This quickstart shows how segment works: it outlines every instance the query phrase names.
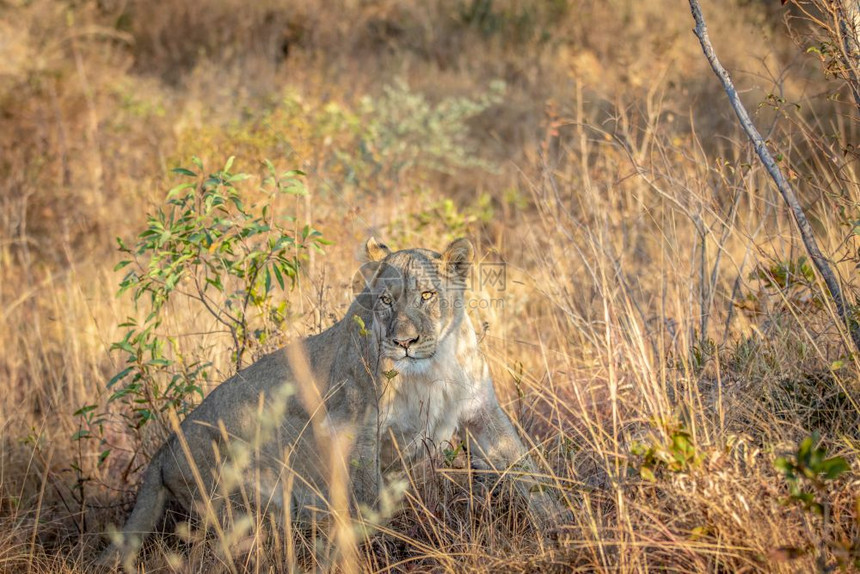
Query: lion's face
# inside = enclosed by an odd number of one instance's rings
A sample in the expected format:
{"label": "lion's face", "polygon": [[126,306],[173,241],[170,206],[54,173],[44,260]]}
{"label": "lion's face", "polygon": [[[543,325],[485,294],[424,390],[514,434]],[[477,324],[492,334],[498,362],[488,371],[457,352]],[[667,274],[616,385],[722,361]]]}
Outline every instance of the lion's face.
{"label": "lion's face", "polygon": [[394,252],[370,239],[367,246],[368,258],[377,265],[366,294],[373,311],[373,331],[379,343],[382,356],[397,361],[419,361],[432,358],[436,352],[438,344],[457,328],[463,313],[463,297],[473,253],[472,244],[466,239],[455,240],[442,254],[424,249],[413,249]]}

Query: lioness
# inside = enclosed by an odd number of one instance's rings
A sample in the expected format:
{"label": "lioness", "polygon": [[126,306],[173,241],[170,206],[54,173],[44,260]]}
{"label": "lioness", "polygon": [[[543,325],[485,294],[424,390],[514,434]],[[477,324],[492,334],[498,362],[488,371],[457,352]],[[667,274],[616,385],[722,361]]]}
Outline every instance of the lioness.
{"label": "lioness", "polygon": [[[169,500],[190,512],[200,508],[197,503],[223,497],[224,485],[245,498],[300,521],[315,509],[326,509],[326,456],[320,452],[320,434],[346,432],[351,440],[347,464],[353,509],[375,508],[386,475],[448,440],[459,427],[468,435],[473,466],[501,471],[516,463],[527,472],[534,468],[522,441],[497,400],[487,364],[479,350],[475,331],[464,309],[464,288],[473,257],[473,245],[466,239],[456,240],[441,254],[422,248],[394,252],[372,238],[365,245],[368,262],[363,267],[364,286],[343,319],[325,331],[298,344],[303,360],[296,360],[295,348],[271,353],[218,386],[181,424],[180,432],[174,433],[154,456],[144,476],[134,508],[122,531],[122,536],[105,551],[101,562],[131,564],[144,537],[155,528]],[[541,522],[558,508],[541,489],[520,481],[518,487]],[[230,478],[226,463],[240,455],[252,460]],[[277,413],[277,421],[261,434],[261,413]],[[286,394],[284,388],[301,387],[303,376],[315,390]],[[285,476],[292,473],[291,488],[285,501]]]}

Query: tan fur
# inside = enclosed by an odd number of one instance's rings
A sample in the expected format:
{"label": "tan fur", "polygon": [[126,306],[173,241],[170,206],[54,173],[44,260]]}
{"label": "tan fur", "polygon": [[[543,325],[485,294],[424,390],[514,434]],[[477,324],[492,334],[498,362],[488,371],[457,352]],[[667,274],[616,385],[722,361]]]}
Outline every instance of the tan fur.
{"label": "tan fur", "polygon": [[[468,433],[474,465],[502,470],[516,463],[529,472],[534,467],[509,418],[499,406],[485,360],[479,350],[473,326],[464,310],[463,293],[473,254],[472,244],[463,238],[452,243],[443,254],[420,248],[395,252],[371,238],[366,247],[367,259],[362,276],[366,284],[340,323],[292,348],[269,354],[217,387],[181,424],[180,435],[173,434],[153,458],[145,474],[134,509],[123,530],[121,539],[102,554],[104,562],[131,564],[143,538],[155,528],[167,502],[174,501],[190,512],[199,508],[201,482],[209,500],[223,500],[225,494],[247,503],[257,501],[267,511],[290,513],[292,520],[303,521],[315,509],[326,509],[327,460],[320,447],[334,435],[345,432],[352,445],[349,455],[350,489],[355,509],[376,507],[385,476],[398,470],[401,460],[415,460],[449,440],[457,428]],[[557,507],[548,497],[524,486],[520,488],[539,518],[546,519]],[[284,484],[291,473],[294,483],[286,501]]]}

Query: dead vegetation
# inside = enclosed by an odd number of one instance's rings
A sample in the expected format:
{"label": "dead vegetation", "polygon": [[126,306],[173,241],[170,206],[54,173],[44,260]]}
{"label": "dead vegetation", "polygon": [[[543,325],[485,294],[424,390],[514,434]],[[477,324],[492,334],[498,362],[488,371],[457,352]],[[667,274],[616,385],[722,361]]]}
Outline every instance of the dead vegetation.
{"label": "dead vegetation", "polygon": [[[506,494],[473,487],[460,452],[413,471],[413,487],[387,529],[361,545],[348,537],[290,536],[257,515],[252,528],[228,528],[230,562],[220,541],[170,523],[144,552],[144,571],[285,571],[320,569],[351,571],[617,571],[794,572],[857,567],[860,532],[860,380],[847,335],[809,263],[787,212],[736,125],[724,96],[701,55],[686,6],[674,2],[477,0],[340,2],[198,2],[13,0],[0,3],[0,454],[0,570],[80,572],[102,546],[105,527],[123,521],[144,464],[163,434],[156,424],[130,431],[119,406],[108,407],[103,436],[75,441],[85,422],[74,411],[87,404],[107,405],[106,383],[125,366],[110,344],[122,339],[132,301],[115,295],[121,278],[115,236],[131,243],[179,180],[170,170],[198,156],[210,173],[236,155],[233,171],[252,176],[240,188],[250,204],[260,200],[267,158],[280,170],[301,169],[308,194],[274,199],[273,212],[294,217],[293,232],[310,223],[334,244],[306,258],[297,286],[274,295],[287,306],[278,342],[321,330],[346,311],[357,247],[369,233],[381,234],[393,247],[439,246],[458,235],[472,235],[486,264],[505,263],[505,285],[476,282],[473,292],[475,324],[489,323],[483,342],[505,407],[518,418],[574,517],[550,536],[539,536]],[[825,38],[807,19],[816,6],[725,0],[707,10],[712,40],[796,191],[857,316],[860,196],[856,169],[857,111]],[[212,363],[206,389],[231,373],[230,340],[201,309],[186,303],[173,306],[163,325],[179,352]],[[824,517],[798,497],[775,459],[802,460],[799,444],[812,433],[850,468],[830,481],[799,483],[828,509]],[[105,437],[113,451],[102,463]]]}

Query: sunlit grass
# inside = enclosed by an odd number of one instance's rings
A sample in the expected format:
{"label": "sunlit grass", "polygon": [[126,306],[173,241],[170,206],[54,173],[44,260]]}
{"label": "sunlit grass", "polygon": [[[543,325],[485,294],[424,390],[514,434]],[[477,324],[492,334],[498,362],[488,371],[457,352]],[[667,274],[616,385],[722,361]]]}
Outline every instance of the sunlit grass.
{"label": "sunlit grass", "polygon": [[[533,10],[528,2],[343,3],[338,11],[314,1],[298,2],[289,15],[276,3],[208,7],[179,2],[160,12],[149,2],[72,4],[37,1],[3,8],[0,35],[7,38],[0,103],[0,571],[82,572],[105,545],[108,526],[124,522],[143,467],[170,429],[170,420],[132,432],[119,406],[110,407],[103,433],[113,452],[102,465],[98,440],[73,441],[82,426],[74,411],[85,404],[106,404],[105,383],[123,367],[110,345],[123,337],[119,324],[133,311],[129,299],[117,297],[115,235],[131,241],[177,181],[169,170],[198,156],[214,167],[236,154],[236,167],[262,186],[265,158],[306,172],[307,196],[276,200],[276,212],[295,216],[292,232],[309,223],[335,244],[310,257],[289,299],[290,314],[275,342],[292,341],[330,326],[351,301],[359,245],[372,233],[396,248],[441,246],[466,233],[479,245],[478,264],[504,264],[506,285],[475,283],[473,317],[505,409],[514,416],[542,472],[572,515],[552,532],[537,532],[515,496],[486,487],[458,450],[410,469],[380,525],[356,524],[338,455],[346,445],[330,444],[332,496],[317,525],[304,530],[264,513],[253,492],[226,517],[204,507],[198,524],[173,514],[140,555],[142,571],[533,571],[812,571],[847,556],[860,535],[857,512],[860,384],[858,362],[817,277],[805,272],[793,223],[738,134],[697,49],[686,10],[671,3],[549,3]],[[789,67],[801,51],[783,36],[779,16],[745,2],[729,2],[710,25],[721,50],[798,187],[822,247],[834,262],[849,300],[857,302],[858,183],[849,143],[857,140],[857,125],[820,92],[837,90],[815,68]],[[789,486],[773,464],[813,431],[852,468],[825,489],[832,508],[827,522],[787,500]],[[210,387],[231,374],[230,340],[201,308],[186,303],[171,308],[163,326],[181,345],[212,364]],[[414,122],[443,120],[452,105],[465,123],[438,126],[423,140]],[[411,138],[405,148],[392,135],[402,128]]]}

